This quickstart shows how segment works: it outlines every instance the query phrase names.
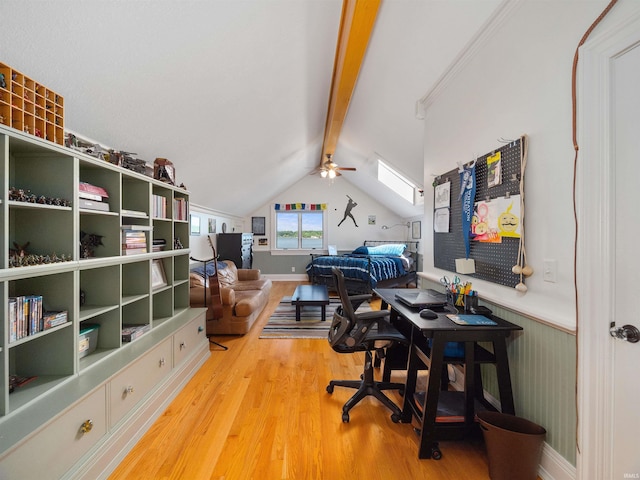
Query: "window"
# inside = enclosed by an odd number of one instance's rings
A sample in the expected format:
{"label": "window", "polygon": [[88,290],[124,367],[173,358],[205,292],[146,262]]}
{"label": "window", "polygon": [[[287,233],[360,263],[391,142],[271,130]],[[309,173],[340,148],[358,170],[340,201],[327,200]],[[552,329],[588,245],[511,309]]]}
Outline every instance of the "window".
{"label": "window", "polygon": [[382,160],[378,159],[378,180],[406,200],[412,204],[414,204],[414,197],[416,186],[410,181],[389,166],[385,164]]}
{"label": "window", "polygon": [[297,212],[289,211],[284,212],[276,211],[275,216],[276,239],[275,246],[276,249],[324,249],[324,211],[301,211]]}

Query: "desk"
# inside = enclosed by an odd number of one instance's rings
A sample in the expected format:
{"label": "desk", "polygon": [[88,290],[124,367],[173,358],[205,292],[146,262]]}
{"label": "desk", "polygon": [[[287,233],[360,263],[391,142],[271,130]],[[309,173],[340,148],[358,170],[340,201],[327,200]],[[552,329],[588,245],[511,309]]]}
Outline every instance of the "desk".
{"label": "desk", "polygon": [[[399,289],[373,289],[380,298],[384,307],[391,306],[390,322],[410,340],[408,354],[400,352],[406,362],[407,377],[402,412],[402,422],[409,423],[414,415],[421,423],[419,453],[419,458],[432,458],[439,459],[441,455],[437,441],[463,438],[474,427],[476,406],[494,409],[484,397],[480,367],[480,363],[493,363],[496,369],[502,413],[515,414],[513,397],[505,339],[514,331],[523,329],[519,326],[493,316],[497,326],[459,326],[447,318],[444,311],[438,315],[438,319],[430,320],[421,318],[417,310],[409,308],[397,300],[395,296]],[[470,366],[465,369],[464,391],[457,394],[462,406],[458,416],[440,418],[437,414],[441,396],[443,371],[449,363]],[[430,369],[426,392],[417,404],[414,397],[418,370],[424,365]],[[445,346],[447,342],[464,342],[464,358],[445,357]],[[479,346],[477,342],[489,342],[493,344],[493,353]],[[398,366],[398,358],[393,357],[394,353],[389,350],[387,361]],[[385,361],[385,377],[389,375]],[[446,397],[452,396],[447,392]]]}

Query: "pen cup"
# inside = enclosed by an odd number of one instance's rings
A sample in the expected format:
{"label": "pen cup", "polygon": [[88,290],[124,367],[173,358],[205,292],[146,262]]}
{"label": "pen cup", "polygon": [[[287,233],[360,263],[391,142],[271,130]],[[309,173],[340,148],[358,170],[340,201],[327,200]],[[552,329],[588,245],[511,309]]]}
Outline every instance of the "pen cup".
{"label": "pen cup", "polygon": [[478,307],[478,299],[477,295],[465,295],[464,300],[464,309],[466,313],[471,313],[472,309],[474,309]]}
{"label": "pen cup", "polygon": [[456,297],[455,293],[454,293],[449,290],[448,289],[446,293],[447,303],[450,305],[454,306],[455,304],[455,297]]}

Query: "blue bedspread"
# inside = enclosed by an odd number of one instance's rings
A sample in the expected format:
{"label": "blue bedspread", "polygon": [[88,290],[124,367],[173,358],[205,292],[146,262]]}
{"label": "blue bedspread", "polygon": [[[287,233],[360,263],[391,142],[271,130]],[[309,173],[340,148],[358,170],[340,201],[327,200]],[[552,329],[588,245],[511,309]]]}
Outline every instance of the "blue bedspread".
{"label": "blue bedspread", "polygon": [[373,255],[365,256],[351,254],[349,255],[315,257],[312,262],[307,265],[306,270],[311,279],[315,275],[332,276],[332,267],[337,266],[343,273],[345,278],[359,280],[369,284],[372,288],[376,287],[378,281],[401,277],[407,273],[400,258],[380,255]]}

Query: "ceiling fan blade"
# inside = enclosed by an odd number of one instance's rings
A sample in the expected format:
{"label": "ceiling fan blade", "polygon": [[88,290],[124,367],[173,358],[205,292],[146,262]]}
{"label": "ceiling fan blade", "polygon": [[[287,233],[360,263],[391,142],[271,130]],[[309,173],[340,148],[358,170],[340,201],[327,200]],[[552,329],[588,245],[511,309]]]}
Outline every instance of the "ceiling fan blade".
{"label": "ceiling fan blade", "polygon": [[356,168],[354,167],[336,167],[336,170],[349,171],[356,171]]}

